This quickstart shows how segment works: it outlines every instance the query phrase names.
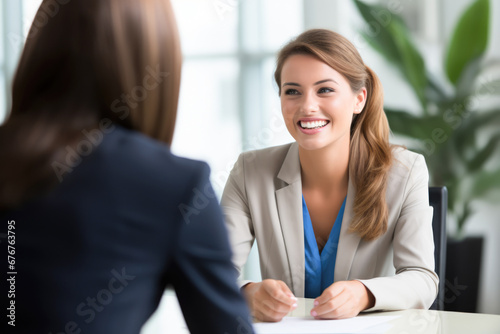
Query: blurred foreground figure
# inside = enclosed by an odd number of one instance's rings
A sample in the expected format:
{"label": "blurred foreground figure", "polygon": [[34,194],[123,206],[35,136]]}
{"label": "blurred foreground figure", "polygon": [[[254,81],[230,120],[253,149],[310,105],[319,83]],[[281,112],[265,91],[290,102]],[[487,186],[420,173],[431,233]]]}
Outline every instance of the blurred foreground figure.
{"label": "blurred foreground figure", "polygon": [[3,321],[4,333],[102,333],[137,334],[156,308],[167,285],[174,286],[191,333],[253,333],[246,304],[236,284],[236,272],[231,263],[231,252],[221,212],[210,184],[208,166],[204,163],[173,156],[169,150],[175,123],[180,81],[181,51],[173,10],[168,0],[73,0],[69,1],[43,1],[30,31],[14,81],[12,111],[6,123],[0,127],[0,215],[2,223],[2,254],[11,253],[9,275],[2,277],[2,295],[12,291],[3,307],[8,316]]}

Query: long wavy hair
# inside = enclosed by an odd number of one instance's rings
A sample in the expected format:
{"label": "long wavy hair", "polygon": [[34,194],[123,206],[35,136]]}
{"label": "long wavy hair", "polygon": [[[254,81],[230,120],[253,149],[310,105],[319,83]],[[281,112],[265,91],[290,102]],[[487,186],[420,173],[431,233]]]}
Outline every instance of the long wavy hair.
{"label": "long wavy hair", "polygon": [[385,233],[387,229],[388,217],[388,210],[386,200],[387,174],[392,164],[392,147],[389,142],[389,135],[390,131],[386,115],[383,109],[383,90],[380,81],[377,76],[369,67],[365,65],[360,55],[352,43],[340,34],[324,29],[314,29],[306,31],[284,46],[278,54],[275,78],[281,96],[281,74],[283,66],[288,57],[297,54],[305,54],[315,57],[337,71],[347,79],[353,92],[357,93],[366,86],[367,96],[365,106],[361,113],[354,115],[351,126],[350,141],[349,176],[356,189],[353,212],[354,216],[350,224],[350,231],[358,233],[365,240],[373,240]]}
{"label": "long wavy hair", "polygon": [[60,160],[64,149],[74,147],[82,138],[84,132],[99,128],[99,124],[105,120],[129,129],[136,130],[171,145],[177,112],[182,57],[177,27],[172,7],[168,0],[74,0],[56,4],[50,0],[44,0],[39,9],[30,30],[14,79],[12,93],[12,108],[7,120],[0,129],[0,210],[14,207],[56,184],[58,180],[50,165],[55,161]]}

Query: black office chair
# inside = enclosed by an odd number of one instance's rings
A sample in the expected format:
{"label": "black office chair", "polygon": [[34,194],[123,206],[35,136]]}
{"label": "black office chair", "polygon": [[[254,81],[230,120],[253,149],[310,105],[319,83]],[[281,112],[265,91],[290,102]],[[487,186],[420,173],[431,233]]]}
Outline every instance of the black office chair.
{"label": "black office chair", "polygon": [[439,278],[439,291],[436,299],[430,309],[435,310],[444,310],[445,284],[446,252],[447,239],[446,234],[446,220],[448,196],[446,187],[429,187],[429,201],[434,210],[432,223],[435,248],[435,270]]}

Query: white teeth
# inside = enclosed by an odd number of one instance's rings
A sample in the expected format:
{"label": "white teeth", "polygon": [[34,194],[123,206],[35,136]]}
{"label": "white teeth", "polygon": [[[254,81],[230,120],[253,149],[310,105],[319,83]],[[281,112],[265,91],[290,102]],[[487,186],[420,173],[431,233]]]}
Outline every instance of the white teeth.
{"label": "white teeth", "polygon": [[300,125],[302,128],[311,129],[319,128],[323,127],[329,123],[326,121],[312,121],[310,122],[300,121]]}

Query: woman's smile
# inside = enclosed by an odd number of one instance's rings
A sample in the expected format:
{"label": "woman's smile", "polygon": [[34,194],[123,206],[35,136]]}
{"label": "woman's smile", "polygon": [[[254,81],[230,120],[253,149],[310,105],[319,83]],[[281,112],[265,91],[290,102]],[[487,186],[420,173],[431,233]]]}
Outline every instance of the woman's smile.
{"label": "woman's smile", "polygon": [[300,131],[304,133],[305,134],[312,135],[320,132],[324,130],[330,123],[330,121],[323,119],[302,119],[297,122],[297,126],[299,127]]}

